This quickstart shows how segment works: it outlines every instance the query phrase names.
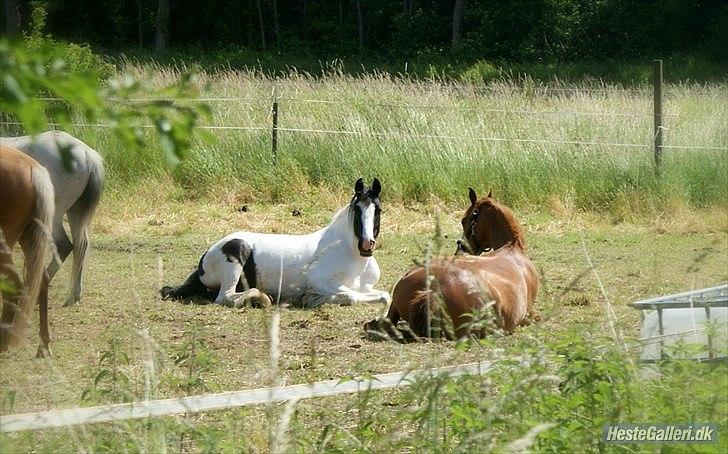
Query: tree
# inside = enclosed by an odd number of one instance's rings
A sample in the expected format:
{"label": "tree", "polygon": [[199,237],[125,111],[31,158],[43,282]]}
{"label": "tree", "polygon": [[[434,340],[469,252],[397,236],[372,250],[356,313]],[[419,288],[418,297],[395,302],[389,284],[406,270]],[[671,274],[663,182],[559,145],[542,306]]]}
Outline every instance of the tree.
{"label": "tree", "polygon": [[258,17],[259,21],[261,36],[261,45],[263,50],[267,50],[266,49],[265,30],[264,25],[262,9],[260,0],[256,0],[257,6]]}
{"label": "tree", "polygon": [[14,0],[4,0],[5,27],[5,31],[7,36],[12,37],[17,36],[20,28],[20,16],[19,11],[17,7],[17,2]]}
{"label": "tree", "polygon": [[276,44],[276,50],[280,53],[280,27],[279,22],[277,2],[276,0],[272,0],[273,15],[274,25],[274,29]]}
{"label": "tree", "polygon": [[460,44],[461,39],[461,35],[462,21],[464,15],[464,11],[466,6],[467,0],[456,0],[453,10],[452,38],[451,45],[451,52],[456,52]]}
{"label": "tree", "polygon": [[138,44],[139,50],[143,49],[143,0],[136,0],[138,10],[137,25]]}
{"label": "tree", "polygon": [[356,7],[358,30],[358,38],[359,52],[363,54],[364,48],[364,23],[363,14],[361,8],[360,0],[356,0]]}
{"label": "tree", "polygon": [[156,51],[162,51],[166,50],[168,41],[170,7],[169,0],[159,0],[158,5],[155,48]]}

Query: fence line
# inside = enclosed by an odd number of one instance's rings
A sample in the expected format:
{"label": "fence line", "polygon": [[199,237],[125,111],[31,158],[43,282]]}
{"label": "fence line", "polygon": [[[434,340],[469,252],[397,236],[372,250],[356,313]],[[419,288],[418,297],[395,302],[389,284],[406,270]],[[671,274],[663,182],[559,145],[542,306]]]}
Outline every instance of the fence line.
{"label": "fence line", "polygon": [[[265,127],[245,126],[227,126],[223,125],[219,126],[213,125],[199,125],[194,127],[198,129],[217,130],[231,130],[254,131],[267,131],[270,129]],[[114,126],[104,123],[71,123],[67,126],[76,127],[88,127],[111,128]],[[0,121],[0,124],[9,125],[22,126],[22,122],[8,121]],[[157,127],[154,125],[134,125],[134,127],[145,129],[153,129]],[[48,126],[56,127],[65,126],[58,123],[47,123]]]}
{"label": "fence line", "polygon": [[[487,142],[506,142],[590,146],[636,148],[650,147],[651,144],[585,141],[537,139],[513,137],[468,136],[426,134],[417,134],[393,131],[380,132],[306,128],[294,128],[276,127],[275,129],[280,132],[344,135],[354,135],[376,137],[389,137],[452,140],[471,140]],[[200,125],[195,128],[209,130],[268,131],[272,128],[248,126],[228,126]],[[673,145],[663,145],[662,149],[683,149],[728,151],[728,147],[706,146],[697,146],[677,144]],[[70,123],[70,127],[88,127],[111,128],[110,124],[96,123]],[[0,121],[0,124],[22,126],[21,122]],[[157,128],[153,125],[137,125],[136,127],[147,129]],[[58,123],[47,123],[54,128],[62,125]]]}
{"label": "fence line", "polygon": [[675,145],[661,145],[661,149],[682,149],[709,150],[728,151],[728,147],[703,146],[696,146],[682,145],[679,144]]}
{"label": "fence line", "polygon": [[[219,102],[242,101],[271,101],[270,95],[265,97],[211,97],[189,98],[180,97],[178,98],[130,98],[126,99],[120,98],[109,98],[113,101],[145,102]],[[38,97],[33,99],[44,101],[65,101],[64,99],[56,97]]]}
{"label": "fence line", "polygon": [[485,374],[494,367],[494,362],[488,361],[461,365],[375,375],[368,379],[340,380],[331,380],[305,384],[238,391],[132,403],[49,411],[45,412],[0,416],[0,432],[14,432],[52,428],[92,423],[108,422],[191,413],[286,401],[293,399],[314,398],[355,393],[372,390],[409,386],[414,379],[425,376],[446,375],[450,377]]}

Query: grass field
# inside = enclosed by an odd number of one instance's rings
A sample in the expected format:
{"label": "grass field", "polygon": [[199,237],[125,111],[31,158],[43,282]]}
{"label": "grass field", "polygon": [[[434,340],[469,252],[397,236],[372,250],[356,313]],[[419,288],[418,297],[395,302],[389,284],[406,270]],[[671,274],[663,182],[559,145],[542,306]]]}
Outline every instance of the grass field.
{"label": "grass field", "polygon": [[[297,451],[515,451],[529,430],[541,423],[556,424],[539,435],[534,448],[545,451],[622,450],[599,443],[604,422],[720,422],[720,445],[695,448],[720,451],[728,440],[728,399],[717,391],[728,386],[726,368],[679,362],[664,365],[661,378],[637,380],[620,343],[611,337],[605,304],[614,305],[618,327],[631,346],[638,336],[639,314],[626,304],[644,298],[728,282],[728,165],[724,151],[668,149],[661,178],[653,173],[651,149],[540,143],[519,143],[395,136],[322,135],[282,132],[277,166],[272,164],[268,132],[221,132],[216,142],[197,146],[182,166],[170,172],[156,148],[130,155],[102,130],[80,128],[74,133],[102,152],[107,162],[109,185],[94,223],[93,246],[82,303],[70,308],[59,307],[67,292],[68,264],[55,279],[51,291],[52,361],[34,360],[35,343],[0,356],[2,414],[262,387],[270,384],[270,311],[162,302],[156,294],[161,285],[181,282],[210,243],[233,230],[303,233],[325,226],[336,208],[346,204],[355,177],[380,177],[384,210],[377,258],[383,273],[379,288],[389,290],[415,260],[423,257],[439,223],[443,255],[453,253],[469,185],[482,192],[492,187],[495,197],[512,206],[525,227],[530,256],[543,277],[537,304],[544,320],[507,336],[476,342],[435,341],[404,345],[367,339],[362,324],[386,311],[381,305],[282,310],[278,383],[292,384],[491,359],[556,357],[554,365],[540,361],[528,368],[453,382],[423,381],[412,389],[299,402],[287,428],[287,445],[272,433],[286,414],[282,405],[51,431],[0,435],[1,451],[266,451],[284,446]],[[408,135],[499,136],[611,143],[651,143],[650,95],[623,91],[530,92],[499,84],[484,92],[373,76],[361,80],[340,76],[315,82],[299,75],[276,81],[249,74],[228,72],[202,78],[210,95],[266,98],[274,84],[282,97],[281,127],[367,131],[398,131]],[[712,147],[728,147],[726,87],[670,86],[668,111],[675,115],[665,143]],[[214,125],[263,126],[269,124],[267,99],[215,105]],[[484,109],[561,112],[541,115],[488,112]],[[288,102],[284,98],[340,100],[343,104]],[[370,105],[384,103],[444,107],[412,109]],[[156,70],[155,78],[173,78],[174,73]],[[567,112],[599,112],[607,115],[579,115]],[[618,115],[631,112],[648,113],[637,117]]]}
{"label": "grass field", "polygon": [[[196,143],[186,161],[171,173],[156,145],[131,154],[104,128],[81,127],[72,132],[105,153],[112,191],[127,191],[150,181],[190,197],[233,197],[249,202],[278,202],[312,190],[345,190],[361,175],[375,175],[387,183],[389,200],[405,202],[458,201],[463,186],[495,187],[502,201],[516,208],[567,206],[590,211],[652,215],[678,207],[725,207],[728,199],[728,161],[724,159],[728,142],[728,90],[725,85],[666,84],[665,89],[665,148],[661,179],[654,174],[652,91],[627,89],[596,83],[577,85],[520,85],[506,81],[480,85],[453,85],[432,81],[395,79],[387,75],[350,76],[336,73],[317,79],[293,72],[286,77],[272,78],[253,73],[229,70],[212,74],[202,73],[198,79],[202,97],[208,98],[214,116],[202,126],[260,129],[205,131],[217,140]],[[180,72],[163,67],[133,67],[126,69],[154,86],[173,82]],[[275,166],[271,150],[271,108],[273,96],[279,100],[279,144]],[[19,132],[6,127],[7,134]]]}
{"label": "grass field", "polygon": [[[95,396],[98,402],[137,400],[145,395],[144,365],[151,353],[158,377],[152,393],[158,398],[265,386],[269,381],[269,312],[251,309],[234,310],[213,305],[186,305],[158,300],[157,291],[161,284],[180,282],[195,263],[208,243],[234,229],[305,232],[324,224],[338,203],[307,206],[295,204],[251,205],[246,213],[238,212],[237,205],[200,202],[177,202],[162,198],[151,203],[127,198],[108,198],[95,223],[95,238],[83,303],[71,308],[53,307],[54,359],[50,362],[33,360],[33,345],[2,356],[3,413],[27,412],[89,404],[81,394],[92,389],[95,377],[110,366],[101,359],[117,340],[119,377],[115,386],[101,378],[98,388],[109,392]],[[628,302],[650,296],[708,286],[728,280],[728,249],[726,220],[723,212],[703,212],[700,218],[679,216],[635,223],[606,224],[595,216],[581,215],[561,219],[538,212],[518,213],[526,226],[531,256],[542,274],[543,288],[537,302],[545,321],[517,331],[513,336],[458,347],[455,343],[441,341],[404,345],[367,340],[361,324],[385,311],[381,306],[324,307],[315,311],[289,310],[282,311],[280,381],[289,384],[522,355],[526,347],[571,339],[575,331],[599,343],[610,343],[604,296],[615,306],[620,328],[633,343],[638,331],[638,312],[626,306]],[[453,205],[404,207],[386,204],[378,258],[383,274],[380,287],[388,290],[422,252],[433,232],[435,219],[440,219],[449,254],[453,240],[458,234],[459,208]],[[102,449],[103,442],[130,443],[130,450],[149,449],[149,431],[135,423],[86,428],[77,434],[79,446],[68,431],[2,436],[8,451],[31,445],[52,449]],[[267,427],[254,423],[264,410],[242,410],[171,419],[165,444],[171,450],[191,427],[219,430],[232,424],[252,450],[267,450]],[[350,397],[301,402],[291,436],[302,440],[323,428],[323,421],[351,424],[352,416],[342,412],[357,399]],[[372,397],[371,409],[407,406],[401,393],[387,392]],[[62,301],[67,287],[66,269],[56,280],[51,295],[52,302]],[[608,293],[603,296],[588,268],[582,240]],[[196,432],[186,441],[192,450],[202,449],[203,440]],[[715,416],[725,421],[726,401],[719,401]],[[196,344],[194,364],[179,361]],[[302,217],[291,217],[293,208],[301,210]],[[370,448],[381,449],[391,445],[374,443]],[[228,436],[220,435],[219,443],[231,442]]]}

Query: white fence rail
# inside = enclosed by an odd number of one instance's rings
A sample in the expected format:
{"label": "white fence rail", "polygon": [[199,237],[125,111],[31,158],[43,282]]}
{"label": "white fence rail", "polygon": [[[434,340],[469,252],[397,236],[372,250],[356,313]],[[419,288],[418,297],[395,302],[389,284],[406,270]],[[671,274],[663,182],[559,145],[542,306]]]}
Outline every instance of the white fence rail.
{"label": "white fence rail", "polygon": [[373,390],[408,386],[415,378],[443,375],[453,377],[486,373],[493,368],[494,362],[480,362],[460,365],[404,372],[381,374],[368,378],[345,381],[339,380],[331,380],[305,384],[219,393],[178,398],[101,406],[76,408],[43,412],[0,416],[0,432],[14,432],[54,428],[91,423],[97,423],[192,413],[301,399],[348,394]]}

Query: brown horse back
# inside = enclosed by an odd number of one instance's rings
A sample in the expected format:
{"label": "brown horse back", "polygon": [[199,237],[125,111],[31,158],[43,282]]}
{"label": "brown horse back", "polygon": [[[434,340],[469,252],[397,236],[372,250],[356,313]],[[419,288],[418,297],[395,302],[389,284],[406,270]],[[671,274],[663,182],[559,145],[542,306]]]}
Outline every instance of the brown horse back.
{"label": "brown horse back", "polygon": [[[26,227],[31,218],[36,197],[36,193],[33,184],[32,170],[39,165],[36,161],[14,148],[0,144],[0,194],[0,226],[9,247],[13,247]],[[7,188],[22,188],[22,191],[11,191]]]}

